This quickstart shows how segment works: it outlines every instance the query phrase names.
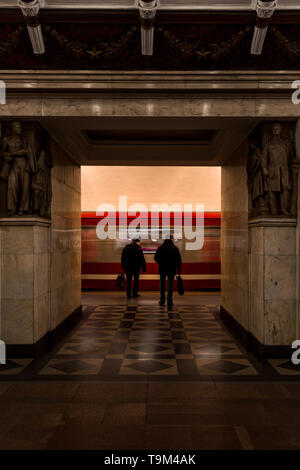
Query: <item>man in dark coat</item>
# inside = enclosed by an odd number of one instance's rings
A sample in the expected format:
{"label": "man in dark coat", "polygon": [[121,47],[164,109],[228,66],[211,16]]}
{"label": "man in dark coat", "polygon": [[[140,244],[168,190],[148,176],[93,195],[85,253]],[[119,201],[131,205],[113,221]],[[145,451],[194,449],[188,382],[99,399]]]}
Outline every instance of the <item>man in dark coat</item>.
{"label": "man in dark coat", "polygon": [[[139,283],[139,274],[142,267],[142,272],[146,272],[146,264],[143,252],[141,248],[139,239],[134,239],[131,243],[125,246],[122,253],[121,263],[122,267],[126,274],[127,286],[127,296],[130,300],[131,297],[139,297],[138,291]],[[132,293],[131,292],[132,279],[134,276],[134,282],[133,286]]]}
{"label": "man in dark coat", "polygon": [[165,290],[166,278],[168,278],[167,299],[168,307],[171,307],[173,304],[173,290],[174,278],[176,274],[176,270],[181,275],[181,257],[179,249],[175,246],[173,241],[171,236],[171,238],[164,240],[163,244],[158,247],[154,259],[159,264],[160,284],[160,301],[159,303],[162,307],[165,303]]}

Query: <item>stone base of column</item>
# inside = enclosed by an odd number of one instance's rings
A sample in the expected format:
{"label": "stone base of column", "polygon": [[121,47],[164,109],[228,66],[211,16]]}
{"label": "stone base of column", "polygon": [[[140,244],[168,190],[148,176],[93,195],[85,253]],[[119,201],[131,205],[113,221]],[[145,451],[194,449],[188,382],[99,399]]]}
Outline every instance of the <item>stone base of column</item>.
{"label": "stone base of column", "polygon": [[49,331],[50,319],[50,234],[51,220],[39,217],[30,216],[26,217],[14,217],[0,218],[0,245],[1,267],[1,311],[0,315],[1,323],[0,338],[6,343],[9,351],[10,345],[16,345],[32,347],[40,341]]}
{"label": "stone base of column", "polygon": [[236,321],[234,317],[222,306],[220,308],[220,316],[223,322],[237,340],[244,346],[246,350],[250,351],[258,355],[263,358],[290,358],[292,353],[290,345],[265,345],[260,342],[252,333],[248,331]]}
{"label": "stone base of column", "polygon": [[59,325],[53,330],[48,332],[40,339],[36,343],[32,344],[10,344],[6,345],[6,350],[7,358],[37,358],[50,351],[69,333],[71,329],[75,327],[82,318],[82,305],[75,310]]}
{"label": "stone base of column", "polygon": [[274,355],[277,350],[283,352],[285,348],[290,348],[288,353],[292,354],[291,345],[297,337],[297,313],[296,290],[296,219],[291,217],[259,217],[249,220],[249,313],[248,330],[253,338],[252,343],[256,343],[257,348]]}

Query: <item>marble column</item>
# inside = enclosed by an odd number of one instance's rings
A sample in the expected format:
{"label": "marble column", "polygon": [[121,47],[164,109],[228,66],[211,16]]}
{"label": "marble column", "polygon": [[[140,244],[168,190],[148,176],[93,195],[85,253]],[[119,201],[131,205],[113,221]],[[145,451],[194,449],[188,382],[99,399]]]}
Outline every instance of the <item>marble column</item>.
{"label": "marble column", "polygon": [[50,148],[53,159],[51,186],[52,201],[49,219],[34,215],[7,216],[0,218],[0,338],[7,344],[8,357],[27,357],[38,356],[54,344],[81,317],[81,174],[79,165],[52,139]]}
{"label": "marble column", "polygon": [[[254,348],[261,354],[267,357],[290,356],[292,342],[299,338],[298,300],[299,246],[299,219],[298,168],[300,149],[297,138],[300,142],[300,126],[296,135],[296,158],[293,148],[294,140],[292,135],[293,125],[280,126],[285,146],[276,149],[271,149],[274,162],[265,160],[267,145],[267,130],[273,130],[273,124],[264,124],[256,128],[249,142],[256,142],[256,161],[253,155],[253,148],[246,141],[222,168],[222,230],[221,234],[222,280],[221,312],[223,316],[245,342],[247,346]],[[259,164],[269,164],[269,172],[279,164],[277,158],[283,155],[279,152],[283,148],[289,151],[288,155],[291,175],[291,182],[288,206],[291,216],[283,206],[279,196],[277,202],[277,216],[271,215],[270,200],[268,189],[269,180],[260,179]],[[265,198],[264,211],[257,203],[258,195]]]}

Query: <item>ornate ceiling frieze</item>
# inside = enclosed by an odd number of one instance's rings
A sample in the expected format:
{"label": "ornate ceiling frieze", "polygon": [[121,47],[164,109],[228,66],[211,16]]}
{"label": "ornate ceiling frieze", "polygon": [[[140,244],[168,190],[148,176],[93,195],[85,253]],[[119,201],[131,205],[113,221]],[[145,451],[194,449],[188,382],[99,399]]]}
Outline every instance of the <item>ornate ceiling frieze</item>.
{"label": "ornate ceiling frieze", "polygon": [[250,49],[253,27],[242,24],[207,25],[191,24],[187,25],[177,24],[161,25],[157,27],[153,56],[143,56],[140,52],[140,27],[126,24],[92,24],[48,23],[43,26],[46,51],[43,55],[33,55],[25,25],[19,24],[3,24],[0,30],[0,69],[62,70],[67,69],[76,70],[205,70],[248,69],[269,70],[300,69],[300,29],[298,25],[272,25],[261,56],[250,55]]}

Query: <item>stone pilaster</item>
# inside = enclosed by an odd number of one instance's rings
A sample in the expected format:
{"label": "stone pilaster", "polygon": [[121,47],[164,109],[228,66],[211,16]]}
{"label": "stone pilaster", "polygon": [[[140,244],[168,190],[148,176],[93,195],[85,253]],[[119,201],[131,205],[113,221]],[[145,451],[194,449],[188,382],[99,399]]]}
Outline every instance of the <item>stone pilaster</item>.
{"label": "stone pilaster", "polygon": [[282,346],[289,346],[297,337],[296,288],[296,218],[288,217],[257,217],[249,220],[249,331],[265,348]]}
{"label": "stone pilaster", "polygon": [[8,345],[34,345],[49,331],[50,311],[50,235],[51,223],[49,219],[27,216],[29,217],[17,217],[1,218],[0,223],[1,291],[1,338]]}

